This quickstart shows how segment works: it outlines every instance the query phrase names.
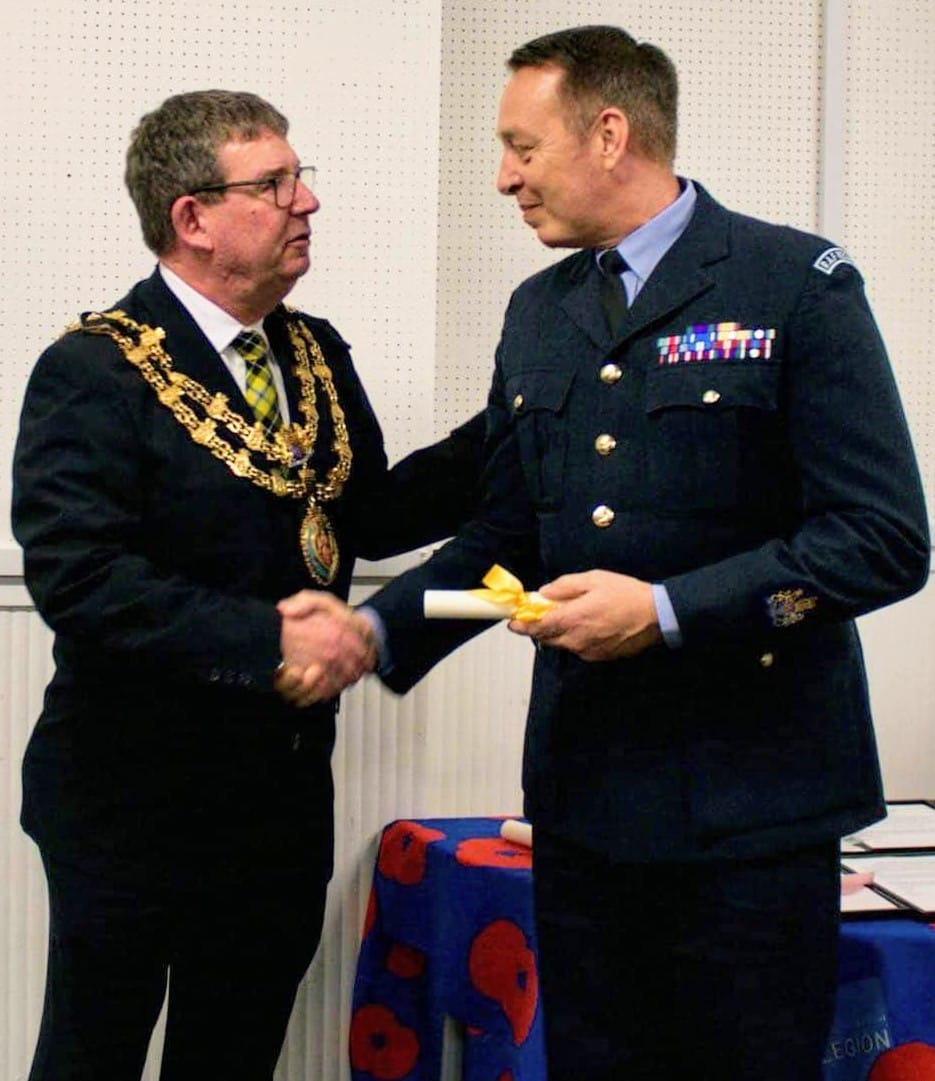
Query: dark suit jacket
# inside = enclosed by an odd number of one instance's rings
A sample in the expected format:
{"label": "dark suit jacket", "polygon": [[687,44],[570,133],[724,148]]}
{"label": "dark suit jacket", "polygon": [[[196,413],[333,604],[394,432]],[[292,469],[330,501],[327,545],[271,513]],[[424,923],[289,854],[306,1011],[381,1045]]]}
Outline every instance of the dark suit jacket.
{"label": "dark suit jacket", "polygon": [[[59,339],[40,357],[26,393],[14,463],[13,527],[24,550],[26,581],[40,613],[54,631],[56,671],[25,757],[23,822],[27,831],[49,849],[102,860],[171,861],[184,853],[254,852],[278,859],[287,851],[330,862],[332,787],[329,762],[334,736],[335,702],[300,711],[283,703],[271,689],[281,633],[274,602],[302,588],[312,588],[297,542],[303,503],[275,496],[240,478],[195,443],[108,337],[76,332]],[[483,419],[471,421],[456,437],[409,458],[398,477],[387,473],[381,432],[342,339],[326,321],[305,316],[331,368],[354,450],[353,468],[342,499],[330,506],[343,560],[333,591],[346,598],[356,550],[375,558],[450,534],[471,507],[471,477],[477,475]],[[137,321],[162,328],[174,366],[230,400],[250,421],[252,415],[222,361],[156,272],[116,305]],[[293,418],[299,405],[285,325],[278,310],[264,324],[282,368]],[[320,424],[314,463],[320,476],[333,461],[328,409],[320,395]]]}
{"label": "dark suit jacket", "polygon": [[[507,563],[530,585],[566,573],[602,567],[666,585],[684,638],[682,649],[659,646],[632,660],[590,664],[547,647],[537,652],[523,761],[526,809],[535,824],[621,858],[705,858],[769,852],[839,835],[882,815],[882,796],[855,616],[916,591],[927,577],[929,542],[920,481],[893,378],[856,269],[819,238],[730,213],[700,189],[693,219],[638,295],[617,340],[611,339],[600,309],[593,251],[574,254],[523,283],[511,299],[499,347],[488,412],[491,446],[485,503],[477,519],[431,561],[393,583],[370,601],[385,621],[394,668],[386,681],[401,692],[477,627],[459,623],[427,628],[419,612],[424,587],[475,587],[492,562]],[[722,323],[776,332],[768,354],[668,360],[668,339]],[[615,513],[610,524],[597,525],[591,515],[601,505]],[[595,439],[609,433],[616,449],[599,454]]]}

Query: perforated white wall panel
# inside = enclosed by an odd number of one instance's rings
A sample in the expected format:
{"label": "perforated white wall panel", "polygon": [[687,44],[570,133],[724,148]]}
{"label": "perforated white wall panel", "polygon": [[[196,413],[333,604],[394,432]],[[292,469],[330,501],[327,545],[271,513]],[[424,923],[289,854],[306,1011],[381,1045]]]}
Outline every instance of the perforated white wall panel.
{"label": "perforated white wall panel", "polygon": [[930,513],[935,513],[935,384],[929,350],[935,335],[935,216],[931,192],[935,161],[935,6],[931,0],[902,0],[895,6],[876,0],[849,0],[842,47],[846,110],[840,143],[843,162],[842,239],[861,269],[897,375],[926,482]]}

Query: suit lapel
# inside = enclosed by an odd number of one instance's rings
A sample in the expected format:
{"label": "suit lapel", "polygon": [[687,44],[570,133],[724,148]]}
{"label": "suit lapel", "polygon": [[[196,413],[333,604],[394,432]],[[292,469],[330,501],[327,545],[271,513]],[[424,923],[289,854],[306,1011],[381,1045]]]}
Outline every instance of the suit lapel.
{"label": "suit lapel", "polygon": [[663,257],[636,298],[621,329],[621,339],[631,338],[655,323],[661,322],[714,286],[716,279],[711,267],[729,255],[729,213],[698,186],[698,197],[694,212],[684,232]]}
{"label": "suit lapel", "polygon": [[592,250],[585,250],[576,255],[569,267],[569,287],[561,302],[561,308],[568,318],[603,351],[608,351],[614,342],[604,316],[600,298],[600,273]]}

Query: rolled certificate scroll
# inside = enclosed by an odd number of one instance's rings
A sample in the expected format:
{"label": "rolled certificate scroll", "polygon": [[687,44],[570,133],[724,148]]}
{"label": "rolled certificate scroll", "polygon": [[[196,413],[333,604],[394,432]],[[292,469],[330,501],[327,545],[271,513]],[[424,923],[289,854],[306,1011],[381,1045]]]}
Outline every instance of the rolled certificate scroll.
{"label": "rolled certificate scroll", "polygon": [[532,826],[528,823],[516,820],[508,819],[501,826],[500,833],[502,838],[508,841],[527,847],[532,847]]}
{"label": "rolled certificate scroll", "polygon": [[[424,614],[426,618],[491,620],[511,618],[517,606],[515,601],[494,601],[477,596],[475,591],[441,590],[425,590],[424,595]],[[548,602],[537,593],[529,593],[529,598],[538,600],[548,607]]]}
{"label": "rolled certificate scroll", "polygon": [[494,565],[482,580],[487,588],[471,590],[428,590],[424,591],[423,610],[426,618],[472,619],[489,620],[509,618],[524,621],[534,621],[555,604],[536,592],[526,592],[518,579],[499,565]]}

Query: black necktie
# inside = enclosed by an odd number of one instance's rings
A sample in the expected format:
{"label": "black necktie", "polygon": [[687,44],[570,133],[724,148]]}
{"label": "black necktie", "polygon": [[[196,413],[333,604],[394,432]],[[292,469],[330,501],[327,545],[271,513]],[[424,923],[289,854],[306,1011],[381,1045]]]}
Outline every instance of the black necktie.
{"label": "black necktie", "polygon": [[618,336],[628,311],[628,303],[626,293],[620,276],[627,268],[627,263],[616,249],[610,249],[601,253],[598,259],[601,272],[601,301],[610,331],[614,337]]}

